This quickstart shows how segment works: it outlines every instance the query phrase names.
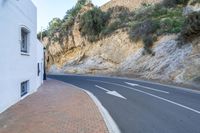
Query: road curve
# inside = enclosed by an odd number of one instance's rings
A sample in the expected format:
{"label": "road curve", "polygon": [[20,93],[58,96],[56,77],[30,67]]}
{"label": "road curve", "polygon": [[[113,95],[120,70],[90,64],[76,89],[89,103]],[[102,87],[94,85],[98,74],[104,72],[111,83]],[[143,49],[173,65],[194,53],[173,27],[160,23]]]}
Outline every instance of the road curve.
{"label": "road curve", "polygon": [[102,77],[85,76],[69,75],[50,75],[47,77],[54,79],[66,82],[74,85],[90,92],[97,97],[102,104],[108,111],[119,127],[122,133],[200,133],[200,92],[188,91],[184,89],[178,89],[175,87],[162,85],[149,82],[134,80],[116,78]]}

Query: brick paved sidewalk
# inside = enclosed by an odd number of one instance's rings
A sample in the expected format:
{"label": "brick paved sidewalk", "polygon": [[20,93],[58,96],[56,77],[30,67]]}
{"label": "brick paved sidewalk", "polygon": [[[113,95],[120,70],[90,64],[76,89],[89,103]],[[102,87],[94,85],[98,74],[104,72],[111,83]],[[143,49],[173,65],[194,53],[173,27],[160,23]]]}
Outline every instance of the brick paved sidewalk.
{"label": "brick paved sidewalk", "polygon": [[102,117],[98,109],[95,104],[86,93],[62,82],[57,81],[53,80],[47,80],[44,84],[37,92],[16,104],[6,111],[0,114],[0,133],[108,133],[107,129]]}

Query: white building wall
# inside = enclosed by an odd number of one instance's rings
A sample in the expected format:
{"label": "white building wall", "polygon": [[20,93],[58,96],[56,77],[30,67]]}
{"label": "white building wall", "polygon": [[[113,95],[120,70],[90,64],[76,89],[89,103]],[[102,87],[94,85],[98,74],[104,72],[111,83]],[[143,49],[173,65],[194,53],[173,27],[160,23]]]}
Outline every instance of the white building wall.
{"label": "white building wall", "polygon": [[43,68],[44,64],[44,54],[43,47],[42,43],[38,40],[37,41],[37,63],[39,63],[39,69],[40,73],[39,71],[39,76],[37,76],[37,79],[36,83],[37,81],[36,86],[37,84],[36,88],[39,88],[43,82],[44,66]]}
{"label": "white building wall", "polygon": [[[29,80],[29,91],[28,95],[36,91],[42,82],[40,77],[38,77],[37,72],[37,62],[41,62],[43,55],[41,58],[42,48],[41,44],[37,40],[37,12],[36,8],[30,0],[0,0],[0,112],[2,112],[6,109],[20,100],[25,97],[21,97],[21,82]],[[21,26],[24,26],[30,31],[29,36],[29,55],[22,55],[20,47],[21,33]]]}

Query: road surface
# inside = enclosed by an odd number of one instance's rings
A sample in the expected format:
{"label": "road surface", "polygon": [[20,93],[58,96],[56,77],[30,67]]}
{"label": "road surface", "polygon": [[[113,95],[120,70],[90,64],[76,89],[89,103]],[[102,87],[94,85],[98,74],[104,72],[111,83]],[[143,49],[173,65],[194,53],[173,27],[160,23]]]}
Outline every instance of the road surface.
{"label": "road surface", "polygon": [[69,75],[50,75],[47,77],[51,78],[69,83],[86,90],[90,92],[95,95],[102,104],[108,111],[118,126],[122,133],[200,133],[200,93],[185,90],[153,83],[149,82],[140,81],[116,78],[102,77],[83,76]]}

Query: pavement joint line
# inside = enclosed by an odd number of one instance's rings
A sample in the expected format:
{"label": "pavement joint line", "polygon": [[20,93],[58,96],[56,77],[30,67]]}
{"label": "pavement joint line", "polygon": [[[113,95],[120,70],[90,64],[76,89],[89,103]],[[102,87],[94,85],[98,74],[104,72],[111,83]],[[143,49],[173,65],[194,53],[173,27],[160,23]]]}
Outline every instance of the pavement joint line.
{"label": "pavement joint line", "polygon": [[149,87],[137,84],[135,84],[128,82],[124,82],[127,84],[132,86],[136,86],[144,88],[150,90],[159,92],[169,94],[169,92],[156,89]]}
{"label": "pavement joint line", "polygon": [[119,84],[115,83],[112,83],[103,81],[93,80],[89,80],[92,81],[99,82],[103,83],[110,84],[123,87],[126,88],[139,92],[153,97],[169,103],[173,104],[186,109],[196,113],[199,114],[200,114],[200,111],[196,110],[186,106],[179,103],[177,103],[173,101],[166,99],[150,93],[140,90],[134,88]]}
{"label": "pavement joint line", "polygon": [[[105,123],[108,129],[108,132],[111,133],[121,133],[121,132],[118,126],[111,116],[110,114],[106,109],[101,103],[98,99],[98,98],[94,96],[95,95],[90,92],[84,89],[69,83],[66,84],[69,85],[82,91],[83,91],[91,98],[98,108],[100,113],[101,113],[101,117],[102,116]],[[65,83],[64,81],[63,83]]]}

